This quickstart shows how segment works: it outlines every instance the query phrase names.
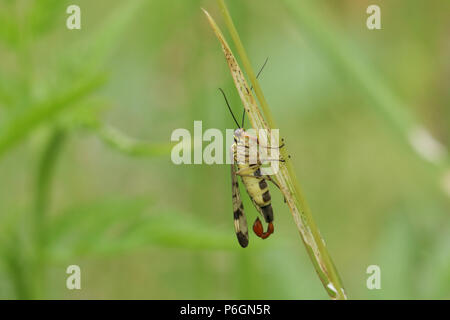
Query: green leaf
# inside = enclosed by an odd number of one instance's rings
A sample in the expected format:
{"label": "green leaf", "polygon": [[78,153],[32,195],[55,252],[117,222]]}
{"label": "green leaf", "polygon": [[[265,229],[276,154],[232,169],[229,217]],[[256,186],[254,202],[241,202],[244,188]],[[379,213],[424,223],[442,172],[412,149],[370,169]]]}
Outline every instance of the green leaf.
{"label": "green leaf", "polygon": [[105,79],[104,75],[97,75],[96,77],[90,78],[80,83],[64,93],[57,97],[39,104],[39,105],[31,107],[11,121],[10,121],[8,125],[0,130],[0,156],[10,149],[18,144],[27,137],[29,133],[40,125],[51,120],[57,115],[67,108],[74,105],[77,102],[98,88],[104,83]]}

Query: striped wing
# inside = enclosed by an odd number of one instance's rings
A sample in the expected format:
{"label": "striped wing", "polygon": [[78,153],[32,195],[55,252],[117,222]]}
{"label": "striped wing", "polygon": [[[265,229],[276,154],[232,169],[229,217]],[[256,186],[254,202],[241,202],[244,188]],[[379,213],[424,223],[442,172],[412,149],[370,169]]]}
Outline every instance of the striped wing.
{"label": "striped wing", "polygon": [[231,163],[232,192],[232,196],[234,217],[234,223],[236,235],[239,243],[243,248],[247,247],[249,241],[248,228],[243,206],[240,194],[236,172],[236,165]]}

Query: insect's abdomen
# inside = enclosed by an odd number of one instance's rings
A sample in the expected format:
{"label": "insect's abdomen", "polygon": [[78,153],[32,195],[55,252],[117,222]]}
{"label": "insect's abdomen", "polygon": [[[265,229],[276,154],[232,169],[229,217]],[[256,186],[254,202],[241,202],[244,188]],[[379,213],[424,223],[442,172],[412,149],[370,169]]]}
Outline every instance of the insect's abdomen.
{"label": "insect's abdomen", "polygon": [[258,206],[263,207],[271,203],[271,198],[266,180],[260,178],[243,176],[242,179],[245,186],[250,196],[255,202]]}
{"label": "insect's abdomen", "polygon": [[[273,221],[273,212],[271,204],[271,197],[266,180],[262,178],[255,177],[243,176],[242,180],[250,197],[251,197],[255,204],[260,207],[263,214],[266,222],[270,222]],[[253,174],[257,176],[259,173],[259,169],[254,169]],[[238,165],[239,168],[248,167],[248,165]]]}

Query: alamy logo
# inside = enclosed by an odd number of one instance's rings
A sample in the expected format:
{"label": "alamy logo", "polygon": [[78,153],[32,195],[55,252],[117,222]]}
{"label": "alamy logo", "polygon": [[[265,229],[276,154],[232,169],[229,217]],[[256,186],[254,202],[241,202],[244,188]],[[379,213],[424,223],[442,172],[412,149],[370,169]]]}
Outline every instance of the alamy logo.
{"label": "alamy logo", "polygon": [[67,267],[66,272],[66,273],[71,275],[67,277],[66,284],[67,289],[71,290],[76,289],[81,289],[81,270],[79,266],[77,265],[71,265]]}
{"label": "alamy logo", "polygon": [[380,289],[381,289],[381,270],[379,266],[377,265],[371,265],[367,267],[366,273],[371,275],[367,278],[366,285],[369,290]]}
{"label": "alamy logo", "polygon": [[79,6],[75,5],[71,5],[67,7],[66,12],[66,13],[71,15],[66,19],[66,25],[69,30],[77,29],[81,29],[81,10]]}
{"label": "alamy logo", "polygon": [[[252,129],[247,130],[241,129],[226,129],[225,138],[221,130],[213,128],[208,129],[203,132],[202,121],[194,121],[194,132],[193,137],[188,129],[180,128],[172,131],[171,142],[179,142],[173,148],[171,154],[171,160],[175,165],[186,164],[230,164],[234,163],[241,164],[245,163],[250,165],[260,163],[266,166],[261,166],[261,174],[266,175],[272,175],[278,173],[280,159],[279,148],[279,129],[268,130],[262,129],[258,130]],[[204,148],[203,147],[203,142],[210,142]],[[224,152],[224,143],[228,152]]]}
{"label": "alamy logo", "polygon": [[367,18],[366,24],[368,29],[371,30],[377,29],[377,30],[381,29],[381,10],[379,6],[377,5],[371,5],[367,8],[366,13],[371,15]]}

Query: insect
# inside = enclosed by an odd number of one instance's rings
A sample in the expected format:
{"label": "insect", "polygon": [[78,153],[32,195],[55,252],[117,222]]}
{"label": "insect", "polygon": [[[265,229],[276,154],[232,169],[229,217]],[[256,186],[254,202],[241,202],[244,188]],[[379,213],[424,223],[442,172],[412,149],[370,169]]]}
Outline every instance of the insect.
{"label": "insect", "polygon": [[[274,231],[273,219],[274,219],[270,193],[266,179],[278,186],[275,181],[272,180],[270,176],[261,174],[262,159],[258,155],[256,163],[250,163],[249,159],[250,147],[251,142],[255,143],[260,147],[264,147],[259,144],[257,137],[249,134],[243,129],[244,123],[245,109],[243,116],[242,123],[240,126],[232,111],[225,94],[221,88],[220,90],[224,97],[229,110],[238,128],[234,132],[234,142],[230,149],[230,157],[235,161],[231,165],[232,193],[235,232],[239,243],[244,248],[248,246],[249,239],[247,222],[241,198],[237,176],[240,176],[243,183],[257,211],[261,214],[268,226],[265,232],[263,226],[258,216],[253,225],[253,231],[260,238],[265,239],[269,237]],[[238,161],[238,152],[244,151],[244,161]],[[283,144],[279,148],[283,148]],[[277,161],[285,161],[280,159]]]}

